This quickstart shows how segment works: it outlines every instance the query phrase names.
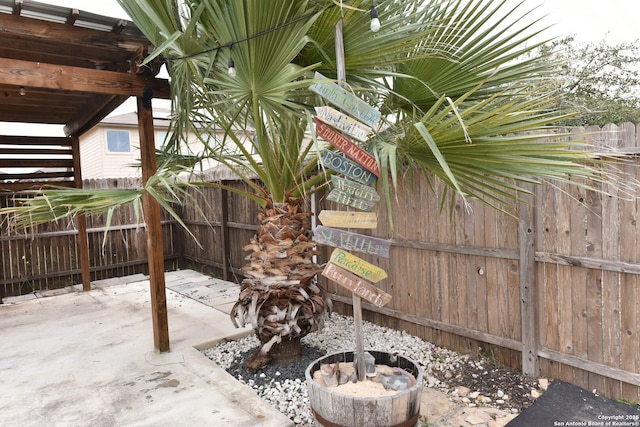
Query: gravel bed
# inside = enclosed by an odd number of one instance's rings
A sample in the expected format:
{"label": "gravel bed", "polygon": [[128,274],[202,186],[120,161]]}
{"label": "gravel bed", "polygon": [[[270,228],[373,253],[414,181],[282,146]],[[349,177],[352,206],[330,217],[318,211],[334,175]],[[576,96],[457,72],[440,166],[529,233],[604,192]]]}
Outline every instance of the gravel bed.
{"label": "gravel bed", "polygon": [[[436,388],[451,395],[454,400],[465,398],[463,402],[471,406],[481,405],[492,406],[515,413],[529,406],[533,401],[531,390],[537,388],[537,382],[525,377],[517,371],[499,366],[493,359],[473,357],[442,348],[406,333],[364,322],[363,327],[365,349],[378,350],[399,354],[411,359],[423,367],[425,386]],[[271,364],[252,374],[243,365],[244,360],[258,348],[260,342],[252,335],[239,340],[221,343],[203,351],[205,355],[240,381],[250,387],[262,398],[288,417],[299,427],[314,425],[309,403],[305,381],[305,370],[316,359],[330,353],[355,350],[353,318],[332,313],[321,331],[303,338],[303,352],[301,360],[287,366]]]}

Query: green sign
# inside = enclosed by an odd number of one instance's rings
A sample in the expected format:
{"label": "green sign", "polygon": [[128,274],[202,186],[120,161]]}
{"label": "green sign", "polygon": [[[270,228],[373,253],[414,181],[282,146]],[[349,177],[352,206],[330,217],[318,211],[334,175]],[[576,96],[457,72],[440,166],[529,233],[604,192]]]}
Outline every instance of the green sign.
{"label": "green sign", "polygon": [[[326,82],[320,82],[312,84],[309,89],[318,94],[328,101],[357,119],[372,127],[376,125],[380,119],[381,113],[376,109],[372,107],[366,102],[340,86],[334,83],[328,81]],[[321,74],[316,72],[314,78],[318,80],[323,79],[327,79]]]}
{"label": "green sign", "polygon": [[376,181],[376,175],[362,166],[347,158],[343,155],[323,148],[321,155],[322,164],[329,169],[333,170],[363,184],[370,184]]}

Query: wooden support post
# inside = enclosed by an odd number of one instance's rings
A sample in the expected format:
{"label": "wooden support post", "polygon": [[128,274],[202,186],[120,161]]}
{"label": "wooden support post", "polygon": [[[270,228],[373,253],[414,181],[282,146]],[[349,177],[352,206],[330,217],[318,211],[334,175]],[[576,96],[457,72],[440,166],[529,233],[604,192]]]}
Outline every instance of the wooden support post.
{"label": "wooden support post", "polygon": [[362,315],[361,298],[354,293],[353,296],[353,311],[356,347],[356,365],[358,381],[365,381],[366,369],[364,353],[364,345],[363,330]]}
{"label": "wooden support post", "polygon": [[[81,213],[76,216],[76,224],[78,231],[78,235],[79,267],[81,271],[81,275],[83,291],[91,291],[91,286],[89,248],[87,232],[86,219],[85,214]],[[81,168],[81,164],[79,142],[79,137],[75,134],[71,135],[74,179],[74,184],[76,188],[83,188]]]}
{"label": "wooden support post", "polygon": [[[353,292],[353,311],[356,346],[356,368],[358,381],[365,381],[366,369],[364,351],[364,341],[363,334],[362,313],[361,298]],[[343,31],[343,24],[341,20],[336,24],[335,31],[335,44],[338,84],[343,85],[346,80],[346,74],[344,54]]]}
{"label": "wooden support post", "polygon": [[521,321],[522,329],[522,368],[525,375],[536,379],[539,375],[539,360],[537,352],[537,328],[535,304],[536,296],[534,287],[536,283],[535,270],[534,221],[533,205],[524,203],[520,203],[519,223],[520,280]]}
{"label": "wooden support post", "polygon": [[223,259],[222,258],[223,280],[228,281],[231,279],[230,268],[231,264],[230,241],[228,225],[228,212],[229,208],[228,201],[228,190],[222,188],[221,191],[222,216],[221,221],[222,253]]}
{"label": "wooden support post", "polygon": [[[154,342],[155,351],[166,352],[170,351],[168,328],[164,266],[164,260],[160,204],[149,193],[145,192],[143,198],[144,217],[146,225],[147,251],[150,281],[150,287]],[[144,186],[157,169],[152,110],[151,106],[152,92],[150,88],[145,88],[143,96],[137,98],[138,120],[142,166],[142,181]]]}

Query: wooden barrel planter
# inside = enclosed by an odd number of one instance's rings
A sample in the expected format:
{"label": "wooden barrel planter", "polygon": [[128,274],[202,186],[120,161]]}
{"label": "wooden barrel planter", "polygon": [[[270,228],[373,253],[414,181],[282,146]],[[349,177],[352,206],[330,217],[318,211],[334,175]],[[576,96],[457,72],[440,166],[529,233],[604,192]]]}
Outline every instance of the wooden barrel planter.
{"label": "wooden barrel planter", "polygon": [[400,391],[396,395],[381,397],[357,397],[337,392],[331,388],[323,386],[313,379],[313,373],[320,369],[321,364],[340,362],[347,362],[352,363],[355,357],[354,352],[343,352],[327,355],[316,360],[307,368],[305,374],[311,408],[318,425],[326,427],[408,427],[416,425],[419,418],[421,396],[423,384],[423,373],[421,368],[409,358],[384,352],[368,350],[374,357],[376,363],[401,368],[410,373],[416,378],[416,384],[410,388]]}

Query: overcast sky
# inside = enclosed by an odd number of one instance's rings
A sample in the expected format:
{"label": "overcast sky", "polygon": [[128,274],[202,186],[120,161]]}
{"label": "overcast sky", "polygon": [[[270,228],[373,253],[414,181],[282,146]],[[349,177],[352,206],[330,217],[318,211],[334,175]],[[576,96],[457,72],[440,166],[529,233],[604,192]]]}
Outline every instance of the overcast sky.
{"label": "overcast sky", "polygon": [[[640,26],[637,22],[636,7],[639,0],[524,0],[524,8],[533,8],[539,5],[540,11],[550,15],[546,22],[558,24],[553,31],[559,35],[563,34],[570,35],[575,34],[580,41],[600,41],[610,31],[608,38],[612,41],[630,41],[640,38]],[[88,1],[84,0],[39,0],[43,2],[68,7],[73,7],[104,15],[122,18],[129,18],[115,0]]]}
{"label": "overcast sky", "polygon": [[[545,16],[544,21],[547,25],[554,25],[546,37],[570,35],[575,35],[578,42],[597,42],[604,39],[611,43],[615,43],[640,39],[640,26],[636,20],[635,6],[639,0],[524,0],[524,8],[529,9],[537,7],[536,16]],[[87,1],[83,0],[39,0],[42,2],[72,8],[76,8],[90,12],[120,18],[129,19],[127,15],[120,7],[116,0]],[[135,111],[135,102],[130,100],[112,114],[119,114]],[[22,130],[8,129],[9,125],[0,123],[0,134],[24,134]],[[37,130],[31,124],[30,129],[38,134],[42,132]],[[521,0],[508,0],[516,2]],[[51,133],[48,129],[45,133]]]}

